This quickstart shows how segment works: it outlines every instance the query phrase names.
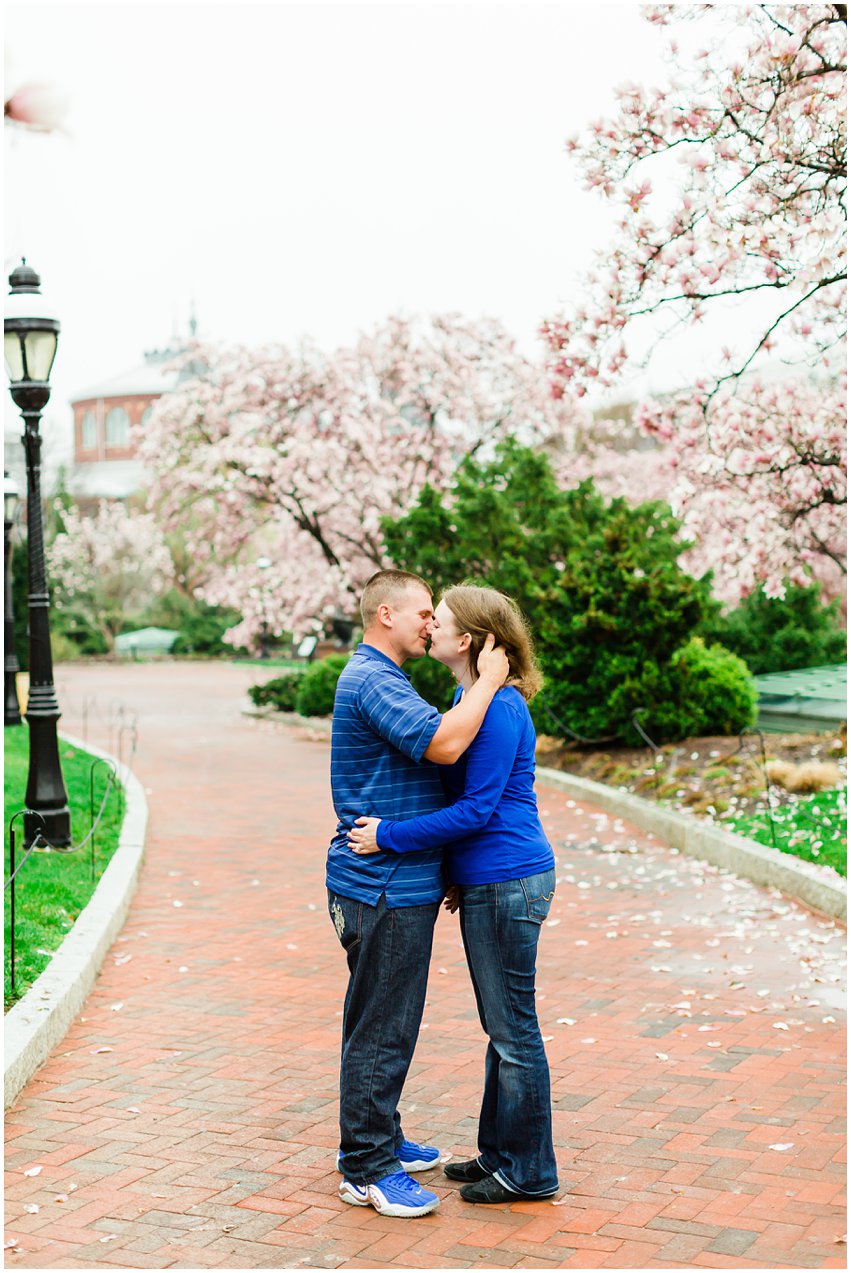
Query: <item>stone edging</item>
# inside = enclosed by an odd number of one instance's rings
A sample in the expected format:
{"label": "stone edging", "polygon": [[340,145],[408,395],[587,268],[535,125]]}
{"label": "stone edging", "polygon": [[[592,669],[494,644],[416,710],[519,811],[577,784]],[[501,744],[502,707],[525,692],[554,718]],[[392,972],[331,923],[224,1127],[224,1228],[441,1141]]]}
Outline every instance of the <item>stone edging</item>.
{"label": "stone edging", "polygon": [[4,1033],[4,1108],[8,1108],[35,1072],[66,1033],[90,991],[107,952],[125,920],[136,885],[144,855],[148,810],[143,788],[133,773],[106,752],[63,733],[63,741],[114,763],[125,790],[126,808],[118,845],[91,898],[43,972],[6,1015]]}
{"label": "stone edging", "polygon": [[539,767],[537,771],[538,780],[552,787],[556,787],[583,801],[588,801],[653,833],[681,852],[725,868],[764,887],[777,889],[816,910],[841,922],[845,923],[847,898],[844,879],[827,867],[820,867],[697,819],[612,787],[557,770]]}
{"label": "stone edging", "polygon": [[[829,868],[811,864],[688,815],[606,785],[557,770],[538,766],[537,781],[560,789],[581,800],[590,802],[655,834],[679,851],[725,868],[764,887],[775,888],[824,914],[845,924],[847,899],[844,879]],[[330,732],[330,720],[326,718],[308,718],[270,708],[244,710],[243,714]]]}

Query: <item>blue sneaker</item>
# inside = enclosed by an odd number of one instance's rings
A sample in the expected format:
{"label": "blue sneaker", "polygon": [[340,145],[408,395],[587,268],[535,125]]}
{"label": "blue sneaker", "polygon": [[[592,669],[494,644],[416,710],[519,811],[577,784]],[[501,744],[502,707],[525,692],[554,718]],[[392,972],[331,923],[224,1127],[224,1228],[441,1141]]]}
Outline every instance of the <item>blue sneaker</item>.
{"label": "blue sneaker", "polygon": [[415,1143],[405,1140],[396,1155],[406,1172],[417,1172],[430,1169],[439,1165],[440,1157],[440,1150],[434,1146]]}
{"label": "blue sneaker", "polygon": [[352,1205],[362,1206],[371,1205],[380,1214],[400,1218],[424,1215],[436,1209],[440,1201],[438,1196],[426,1190],[403,1170],[384,1177],[372,1184],[363,1187],[346,1180],[341,1183],[339,1193],[342,1200]]}
{"label": "blue sneaker", "polygon": [[343,1180],[339,1188],[339,1195],[342,1200],[352,1205],[361,1206],[365,1206],[369,1205],[369,1198],[366,1186],[360,1186],[351,1181]]}
{"label": "blue sneaker", "polygon": [[[405,1140],[395,1155],[406,1172],[418,1172],[430,1169],[439,1165],[440,1157],[440,1150],[433,1146],[420,1144]],[[342,1172],[342,1154],[338,1152],[336,1162],[337,1171]]]}

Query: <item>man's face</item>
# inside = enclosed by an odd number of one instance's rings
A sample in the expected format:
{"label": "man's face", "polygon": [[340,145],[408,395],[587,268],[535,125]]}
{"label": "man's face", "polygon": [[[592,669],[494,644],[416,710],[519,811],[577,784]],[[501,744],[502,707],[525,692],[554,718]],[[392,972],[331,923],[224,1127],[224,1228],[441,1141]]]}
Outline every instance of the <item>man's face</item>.
{"label": "man's face", "polygon": [[430,632],[433,613],[433,603],[430,594],[421,586],[412,586],[406,590],[397,604],[391,607],[393,619],[393,643],[402,660],[410,658],[418,658],[424,655]]}

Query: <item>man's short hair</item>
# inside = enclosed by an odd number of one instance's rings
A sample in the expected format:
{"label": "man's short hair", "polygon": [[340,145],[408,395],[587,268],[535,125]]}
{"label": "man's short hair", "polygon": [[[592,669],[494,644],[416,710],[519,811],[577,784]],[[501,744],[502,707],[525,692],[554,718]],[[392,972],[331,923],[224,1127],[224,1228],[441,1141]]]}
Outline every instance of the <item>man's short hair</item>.
{"label": "man's short hair", "polygon": [[428,583],[420,576],[406,571],[392,569],[378,571],[367,582],[362,593],[361,606],[361,613],[364,629],[369,628],[376,620],[378,607],[383,604],[393,605],[398,603],[405,592],[412,587],[422,587],[432,596],[432,590]]}

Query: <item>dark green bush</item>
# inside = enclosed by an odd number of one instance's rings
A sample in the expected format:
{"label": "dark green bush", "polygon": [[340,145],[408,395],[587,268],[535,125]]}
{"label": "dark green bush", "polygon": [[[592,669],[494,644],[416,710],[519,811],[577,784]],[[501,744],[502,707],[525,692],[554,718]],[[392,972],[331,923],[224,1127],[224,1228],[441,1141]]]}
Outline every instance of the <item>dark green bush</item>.
{"label": "dark green bush", "polygon": [[255,706],[272,706],[281,711],[294,712],[296,708],[297,696],[305,673],[301,670],[292,669],[269,681],[249,687],[248,694]]}
{"label": "dark green bush", "polygon": [[403,669],[410,677],[413,686],[423,699],[443,712],[451,708],[453,696],[457,683],[451,672],[442,664],[427,656],[420,659],[409,661]]}
{"label": "dark green bush", "polygon": [[332,714],[337,681],[341,672],[348,662],[349,655],[331,655],[309,666],[303,674],[298,688],[296,700],[296,709],[299,714],[306,716],[324,716]]}
{"label": "dark green bush", "polygon": [[653,740],[717,734],[724,735],[739,733],[753,724],[756,718],[757,692],[751,673],[742,659],[718,644],[707,646],[700,637],[692,637],[673,657],[665,677],[669,696],[652,712],[639,718],[641,725]]}
{"label": "dark green bush", "polygon": [[703,624],[700,630],[707,642],[718,642],[740,656],[755,675],[845,662],[847,635],[842,625],[838,601],[823,602],[818,585],[803,588],[789,585],[784,599],[768,598],[761,589],[754,591],[736,608]]}
{"label": "dark green bush", "polygon": [[569,491],[558,488],[547,457],[510,442],[499,447],[493,461],[466,460],[459,470],[455,486],[448,498],[427,487],[405,517],[384,522],[385,541],[394,565],[422,574],[438,591],[469,576],[499,588],[515,598],[529,621],[545,678],[544,692],[532,703],[533,716],[542,732],[635,743],[632,712],[643,708],[652,718],[672,698],[671,661],[712,609],[708,576],[697,580],[681,569],[679,559],[687,545],[677,537],[680,525],[667,505],[658,501],[633,507],[621,498],[608,503],[588,481]]}

